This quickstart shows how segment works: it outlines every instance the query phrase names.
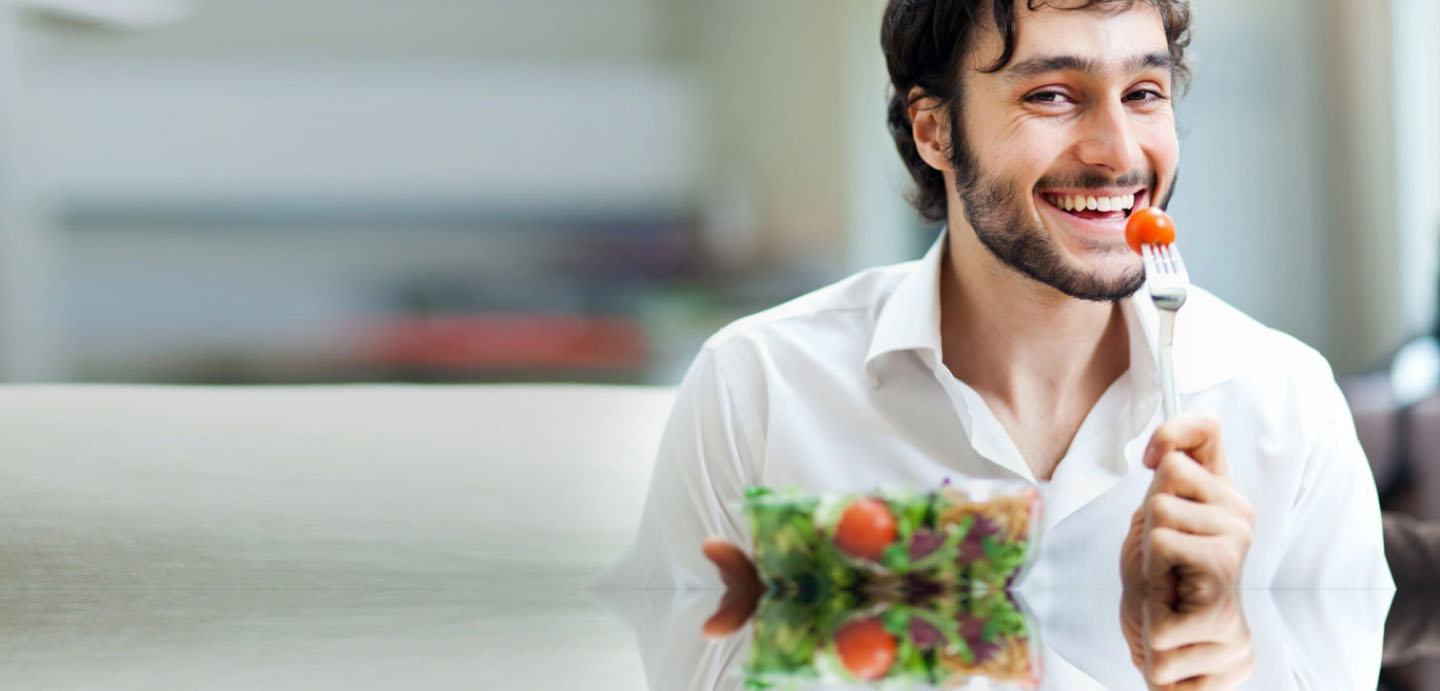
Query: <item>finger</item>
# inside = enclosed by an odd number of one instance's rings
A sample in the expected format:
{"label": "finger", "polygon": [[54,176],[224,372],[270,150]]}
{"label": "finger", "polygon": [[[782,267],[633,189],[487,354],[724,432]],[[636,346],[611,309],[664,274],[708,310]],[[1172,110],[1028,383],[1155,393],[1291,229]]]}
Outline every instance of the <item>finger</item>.
{"label": "finger", "polygon": [[1160,493],[1166,493],[1201,502],[1210,501],[1212,493],[1208,491],[1223,481],[1205,470],[1200,464],[1182,452],[1173,451],[1168,453],[1156,464],[1154,476],[1147,492],[1147,498]]}
{"label": "finger", "polygon": [[716,566],[720,573],[722,581],[728,590],[738,589],[758,590],[760,583],[755,567],[748,557],[738,546],[721,538],[711,537],[702,542],[702,550],[707,558]]}
{"label": "finger", "polygon": [[1222,506],[1248,521],[1253,518],[1253,505],[1238,489],[1230,479],[1209,473],[1193,459],[1180,452],[1171,452],[1160,461],[1147,492],[1147,498],[1160,493],[1168,493],[1200,502]]}
{"label": "finger", "polygon": [[1245,657],[1230,668],[1207,675],[1177,683],[1172,688],[1178,691],[1231,691],[1240,687],[1253,673],[1255,666],[1253,650],[1246,652]]}
{"label": "finger", "polygon": [[740,589],[728,589],[723,597],[717,610],[704,624],[702,628],[703,635],[708,638],[719,638],[728,636],[741,629],[753,614],[758,604],[758,591],[747,591]]}
{"label": "finger", "polygon": [[1150,442],[1143,457],[1145,466],[1154,469],[1165,455],[1173,451],[1181,451],[1192,457],[1210,472],[1225,477],[1229,476],[1228,464],[1223,453],[1220,425],[1217,419],[1197,414],[1185,414],[1161,424],[1152,435]]}
{"label": "finger", "polygon": [[1167,493],[1150,495],[1143,506],[1146,530],[1151,530],[1157,527],[1171,528],[1188,534],[1215,536],[1239,534],[1245,530],[1244,519],[1228,507],[1213,503],[1204,503]]}
{"label": "finger", "polygon": [[1130,527],[1122,544],[1121,553],[1121,568],[1122,584],[1127,593],[1132,590],[1144,590],[1145,580],[1142,565],[1146,516],[1143,505],[1133,512]]}
{"label": "finger", "polygon": [[1172,650],[1199,643],[1217,643],[1249,640],[1248,630],[1244,625],[1243,614],[1235,596],[1228,596],[1191,611],[1148,611],[1147,643],[1158,650]]}
{"label": "finger", "polygon": [[1254,513],[1253,504],[1239,490],[1230,479],[1207,472],[1193,459],[1178,451],[1169,453],[1159,462],[1147,493],[1147,499],[1161,493],[1167,493],[1207,504],[1221,506],[1248,526],[1253,523]]}
{"label": "finger", "polygon": [[1162,577],[1176,567],[1197,565],[1201,559],[1213,546],[1214,537],[1190,535],[1171,528],[1157,527],[1147,532],[1144,565],[1147,582],[1157,583],[1161,582]]}
{"label": "finger", "polygon": [[1120,622],[1122,634],[1126,641],[1130,651],[1132,664],[1143,673],[1144,668],[1146,651],[1144,635],[1145,629],[1143,609],[1147,601],[1145,595],[1135,590],[1127,588],[1122,595],[1122,604],[1120,614]]}
{"label": "finger", "polygon": [[1240,665],[1250,654],[1250,648],[1226,643],[1199,643],[1172,650],[1153,650],[1151,655],[1147,678],[1150,683],[1163,686],[1220,674]]}

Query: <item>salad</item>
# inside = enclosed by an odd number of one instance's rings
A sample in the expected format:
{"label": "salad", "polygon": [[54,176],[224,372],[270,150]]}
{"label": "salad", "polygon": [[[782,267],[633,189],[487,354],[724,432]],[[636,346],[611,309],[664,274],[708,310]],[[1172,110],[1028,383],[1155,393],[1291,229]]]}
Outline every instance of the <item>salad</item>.
{"label": "salad", "polygon": [[783,688],[806,682],[836,683],[883,682],[886,688],[960,687],[979,677],[1014,688],[1035,688],[1040,681],[1039,657],[1029,621],[1007,591],[994,590],[959,594],[951,593],[918,600],[876,604],[862,598],[846,596],[815,600],[767,596],[757,609],[753,645],[743,673],[749,689]]}
{"label": "salad", "polygon": [[1031,486],[974,482],[964,490],[947,486],[924,494],[901,489],[885,489],[863,494],[821,494],[792,489],[748,488],[744,510],[754,541],[754,558],[760,578],[771,591],[821,597],[848,590],[911,590],[938,587],[1007,588],[1016,583],[1033,556],[1039,523],[1040,498]]}

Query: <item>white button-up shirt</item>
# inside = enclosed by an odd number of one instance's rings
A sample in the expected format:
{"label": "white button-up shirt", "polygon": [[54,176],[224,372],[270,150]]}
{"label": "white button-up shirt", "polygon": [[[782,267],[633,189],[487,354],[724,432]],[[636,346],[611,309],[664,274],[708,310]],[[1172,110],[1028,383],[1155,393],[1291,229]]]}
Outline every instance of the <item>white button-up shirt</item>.
{"label": "white button-up shirt", "polygon": [[[1089,412],[1049,481],[1037,480],[1006,431],[977,392],[946,369],[941,354],[939,283],[946,238],[943,234],[922,259],[866,271],[774,308],[736,321],[708,339],[683,381],[661,442],[635,547],[600,579],[604,585],[661,588],[718,587],[718,576],[699,550],[705,536],[720,536],[748,549],[751,542],[741,508],[744,487],[755,484],[835,491],[863,491],[885,484],[927,488],[976,477],[1022,480],[1039,488],[1043,501],[1043,536],[1037,561],[1021,587],[1025,592],[1118,587],[1120,547],[1154,474],[1140,462],[1148,440],[1162,418],[1156,352],[1158,316],[1144,289],[1120,302],[1129,334],[1131,363]],[[1302,343],[1254,321],[1194,285],[1176,324],[1174,359],[1181,410],[1218,418],[1234,483],[1255,507],[1252,542],[1242,576],[1242,587],[1392,588],[1384,556],[1377,493],[1346,404],[1323,357]]]}

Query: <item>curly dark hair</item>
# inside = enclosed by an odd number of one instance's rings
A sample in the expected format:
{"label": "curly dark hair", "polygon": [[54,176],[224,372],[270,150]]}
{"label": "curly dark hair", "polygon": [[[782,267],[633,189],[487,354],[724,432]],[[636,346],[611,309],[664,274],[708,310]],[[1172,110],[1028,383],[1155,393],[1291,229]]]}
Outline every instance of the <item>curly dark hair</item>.
{"label": "curly dark hair", "polygon": [[[881,42],[891,81],[887,123],[899,153],[917,186],[909,201],[927,221],[944,221],[947,213],[947,193],[941,172],[922,160],[913,137],[908,107],[915,101],[908,96],[914,87],[919,87],[925,95],[937,99],[957,122],[960,114],[960,91],[959,74],[962,58],[981,21],[992,18],[1003,41],[1003,54],[986,71],[1000,71],[1013,57],[1016,38],[1016,0],[889,0],[883,15]],[[1061,10],[1109,7],[1119,12],[1131,8],[1136,1],[1154,4],[1162,18],[1176,83],[1183,86],[1189,75],[1183,56],[1189,43],[1190,10],[1188,0],[1070,0],[1062,4]],[[952,136],[952,161],[970,161],[964,142]],[[972,165],[956,170],[961,186],[971,183],[976,173]],[[1053,0],[1017,0],[1031,10],[1054,5]],[[960,127],[952,125],[951,132],[958,136]]]}

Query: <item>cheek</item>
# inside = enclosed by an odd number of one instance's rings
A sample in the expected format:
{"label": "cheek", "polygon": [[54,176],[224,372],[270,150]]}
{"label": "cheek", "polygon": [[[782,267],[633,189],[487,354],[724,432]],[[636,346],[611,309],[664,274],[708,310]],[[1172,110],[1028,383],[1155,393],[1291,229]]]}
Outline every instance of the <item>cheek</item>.
{"label": "cheek", "polygon": [[1175,169],[1178,164],[1179,154],[1178,139],[1173,124],[1166,125],[1143,129],[1140,134],[1140,142],[1145,154],[1162,178],[1168,177]]}
{"label": "cheek", "polygon": [[980,155],[982,171],[992,177],[1003,178],[1028,191],[1054,166],[1056,160],[1062,156],[1068,144],[1064,132],[1057,128],[1044,126],[1039,123],[1031,123],[1005,131],[1001,136],[978,142],[975,149]]}

